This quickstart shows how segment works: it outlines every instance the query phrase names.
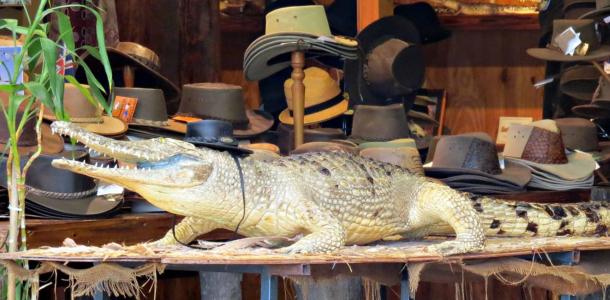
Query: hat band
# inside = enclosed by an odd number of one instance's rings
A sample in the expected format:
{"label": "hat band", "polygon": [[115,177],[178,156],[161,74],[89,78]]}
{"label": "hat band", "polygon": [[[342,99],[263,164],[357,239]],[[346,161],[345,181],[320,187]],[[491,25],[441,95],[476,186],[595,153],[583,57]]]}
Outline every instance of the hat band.
{"label": "hat band", "polygon": [[230,137],[218,137],[220,138],[214,137],[188,137],[184,139],[184,140],[188,142],[192,142],[211,143],[220,143],[229,145],[233,145],[237,143],[236,142],[234,138]]}
{"label": "hat band", "polygon": [[57,199],[68,200],[72,200],[81,199],[92,195],[97,193],[97,186],[92,188],[92,189],[80,192],[70,193],[66,193],[46,191],[38,189],[32,187],[28,187],[28,192],[39,196]]}
{"label": "hat band", "polygon": [[161,121],[142,119],[134,118],[131,123],[134,124],[138,125],[153,126],[168,126],[168,121]]}
{"label": "hat band", "polygon": [[[341,103],[344,99],[342,93],[339,93],[338,95],[331,99],[313,106],[308,107],[304,109],[304,113],[305,115],[309,115],[314,114],[332,107]],[[290,116],[293,117],[293,112],[290,108],[288,111]]]}
{"label": "hat band", "polygon": [[205,120],[214,120],[223,121],[231,123],[233,129],[242,130],[247,130],[249,127],[249,119],[243,120],[233,120],[212,116],[211,116],[199,113],[182,112],[178,112],[175,116],[179,116],[195,118]]}

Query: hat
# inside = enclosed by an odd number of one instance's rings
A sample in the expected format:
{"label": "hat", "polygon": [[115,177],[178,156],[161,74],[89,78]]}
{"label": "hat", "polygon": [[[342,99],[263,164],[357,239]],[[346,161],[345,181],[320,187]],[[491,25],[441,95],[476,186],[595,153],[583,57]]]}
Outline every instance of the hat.
{"label": "hat", "polygon": [[[304,128],[304,136],[303,143],[327,141],[338,141],[346,139],[347,137],[341,129],[335,128]],[[279,146],[281,154],[288,155],[294,148],[294,130],[292,126],[281,123],[277,128],[277,145]]]}
{"label": "hat", "polygon": [[342,143],[338,143],[331,141],[328,142],[311,142],[305,143],[299,146],[290,152],[290,155],[294,155],[307,153],[318,152],[337,152],[335,151],[350,153],[348,154],[358,155],[358,148],[356,147],[347,145]]}
{"label": "hat", "polygon": [[546,119],[530,123],[526,125],[518,124],[510,124],[503,155],[507,161],[518,163],[527,166],[540,172],[546,173],[563,180],[580,180],[591,176],[596,167],[596,163],[592,156],[586,153],[577,151],[566,154],[562,137],[555,121]]}
{"label": "hat", "polygon": [[[358,34],[357,38],[363,55],[357,61],[345,61],[345,88],[349,96],[351,105],[359,104],[376,105],[383,105],[388,104],[388,98],[410,95],[422,86],[424,79],[425,65],[422,51],[420,47],[419,34],[412,23],[402,17],[397,16],[383,17],[369,25]],[[390,103],[396,101],[390,99]]]}
{"label": "hat", "polygon": [[577,100],[590,102],[593,96],[593,94],[597,86],[600,75],[599,71],[592,65],[578,65],[567,68],[562,74],[560,80],[560,88],[561,92]]}
{"label": "hat", "polygon": [[427,44],[437,42],[448,38],[451,36],[451,32],[442,26],[434,8],[429,3],[423,2],[418,2],[416,3],[399,5],[394,8],[394,15],[404,17],[413,23],[420,35],[420,40],[422,44]]}
{"label": "hat", "polygon": [[556,119],[556,124],[559,129],[560,130],[565,147],[571,150],[577,150],[589,153],[599,162],[605,162],[610,160],[610,147],[601,145],[598,138],[598,129],[596,125],[588,119],[578,118],[563,118],[561,119]]}
{"label": "hat", "polygon": [[186,124],[174,120],[169,118],[167,113],[165,100],[163,91],[159,89],[143,88],[124,88],[118,87],[114,89],[115,96],[123,96],[138,99],[135,111],[129,126],[145,129],[149,128],[166,130],[183,134],[186,132]]}
{"label": "hat", "polygon": [[[90,177],[66,170],[54,168],[51,164],[52,160],[62,158],[74,159],[87,162],[89,158],[86,152],[78,151],[76,152],[64,152],[54,155],[42,154],[34,160],[26,176],[26,208],[29,212],[40,216],[57,219],[73,219],[106,217],[118,212],[122,204],[122,199],[111,198],[97,195],[97,186],[94,180]],[[6,158],[0,162],[0,185],[6,185]],[[24,156],[24,160],[29,159]]]}
{"label": "hat", "polygon": [[191,143],[197,146],[202,146],[221,151],[227,151],[238,154],[249,154],[253,152],[247,149],[238,147],[238,140],[233,137],[233,133],[234,131],[230,122],[218,120],[202,120],[200,121],[187,123],[187,129],[184,141]]}
{"label": "hat", "polygon": [[583,14],[587,13],[595,9],[595,0],[563,0],[563,14],[565,19],[576,19],[580,18]]}
{"label": "hat", "polygon": [[[128,127],[122,120],[110,116],[104,115],[102,107],[98,105],[94,106],[80,91],[77,87],[67,82],[64,86],[64,95],[63,104],[66,112],[72,122],[90,132],[106,136],[115,136],[120,135],[126,132]],[[45,108],[44,118],[48,120],[55,121],[56,117],[53,113]],[[84,85],[82,85],[87,88],[89,86]]]}
{"label": "hat", "polygon": [[610,13],[610,1],[608,0],[595,0],[595,9],[587,12],[583,14],[578,18],[581,19],[594,19],[600,17],[602,17]]}
{"label": "hat", "polygon": [[[134,68],[134,86],[145,88],[157,88],[163,90],[166,101],[166,107],[169,114],[174,114],[177,110],[179,99],[179,88],[171,81],[160,73],[161,66],[159,57],[154,51],[139,44],[131,42],[120,42],[114,47],[106,47],[110,64],[112,68],[114,82],[115,86],[125,86],[125,81],[123,77],[123,67],[130,66]],[[87,52],[81,58],[87,65],[95,76],[99,74],[104,74],[104,68],[100,61]],[[75,78],[80,82],[87,82],[86,72],[81,68],[76,68]],[[108,91],[106,80],[98,77],[98,81],[103,85],[105,90]]]}
{"label": "hat", "polygon": [[375,141],[387,141],[405,138],[411,138],[411,135],[403,105],[401,104],[392,104],[385,106],[359,105],[355,107],[352,124],[352,131],[349,139],[354,142],[359,143]]}
{"label": "hat", "polygon": [[[24,155],[37,151],[38,146],[36,128],[36,118],[30,118],[24,125],[17,147],[19,154]],[[62,152],[64,148],[64,142],[60,135],[53,134],[49,125],[43,122],[40,127],[41,135],[41,145],[42,153],[49,154],[54,154]],[[8,151],[7,146],[10,138],[5,116],[6,115],[0,112],[0,152]],[[18,112],[17,115],[17,125],[21,120],[24,113]]]}
{"label": "hat", "polygon": [[589,118],[610,118],[610,84],[603,77],[599,77],[597,86],[593,94],[592,102],[589,104],[573,106],[572,111],[577,115]]}
{"label": "hat", "polygon": [[[600,42],[600,35],[597,29],[596,23],[592,20],[588,19],[579,20],[565,19],[557,19],[553,21],[553,34],[551,40],[551,44],[545,48],[531,48],[526,51],[531,56],[540,59],[551,61],[573,62],[578,61],[600,61],[610,57],[610,45],[602,45]],[[588,51],[583,56],[576,53],[573,55],[566,55],[561,51],[555,41],[557,36],[571,28],[574,30],[582,42],[588,44]]]}
{"label": "hat", "polygon": [[178,120],[182,117],[201,119],[223,120],[231,123],[233,130],[233,135],[239,138],[249,138],[260,134],[270,129],[273,125],[274,121],[272,116],[261,110],[246,109],[241,86],[222,83],[195,83],[183,85],[182,98],[178,112],[174,118]]}
{"label": "hat", "polygon": [[[305,69],[305,77],[303,81],[305,87],[304,110],[304,124],[307,125],[323,122],[341,115],[348,110],[348,101],[344,98],[338,83],[325,70],[315,67]],[[293,103],[293,97],[292,93],[293,79],[287,79],[284,84],[284,91],[288,108],[281,112],[279,116],[280,122],[287,124],[294,125],[294,120],[292,115]]]}
{"label": "hat", "polygon": [[357,42],[349,38],[334,36],[330,33],[330,29],[323,5],[309,5],[301,6],[286,7],[274,10],[266,15],[266,22],[265,35],[258,38],[246,49],[244,56],[244,74],[247,80],[261,80],[289,66],[291,62],[290,53],[297,50],[306,52],[309,56],[330,55],[351,59],[357,59]]}
{"label": "hat", "polygon": [[440,178],[458,175],[471,175],[479,177],[485,177],[504,182],[520,187],[525,186],[531,179],[531,173],[527,168],[514,164],[506,164],[503,170],[500,166],[496,146],[488,134],[480,132],[448,136],[444,136],[440,138],[436,145],[431,167],[425,167],[426,175],[431,177]]}
{"label": "hat", "polygon": [[413,139],[400,139],[386,142],[371,142],[363,143],[358,146],[360,149],[360,156],[361,156],[396,165],[406,169],[416,174],[423,176],[424,172],[419,151],[417,150],[416,143]]}

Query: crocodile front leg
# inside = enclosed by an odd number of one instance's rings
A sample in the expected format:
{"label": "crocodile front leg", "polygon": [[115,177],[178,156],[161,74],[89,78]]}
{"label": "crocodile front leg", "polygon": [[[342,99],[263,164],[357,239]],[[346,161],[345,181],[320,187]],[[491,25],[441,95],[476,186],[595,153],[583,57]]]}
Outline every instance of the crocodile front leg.
{"label": "crocodile front leg", "polygon": [[[159,240],[152,243],[153,245],[160,246],[187,244],[191,242],[201,235],[209,232],[215,229],[222,228],[217,223],[199,218],[189,217],[185,217],[182,221],[175,226],[174,230],[169,230],[164,237]],[[175,237],[173,236],[175,231]]]}
{"label": "crocodile front leg", "polygon": [[424,184],[417,194],[414,205],[414,209],[410,215],[410,219],[415,228],[422,226],[426,227],[430,226],[432,231],[435,221],[441,221],[448,224],[455,232],[456,236],[456,240],[444,242],[433,246],[430,249],[438,252],[442,255],[451,255],[483,250],[485,238],[484,233],[479,217],[471,204],[469,199],[462,194],[446,186],[431,182]]}

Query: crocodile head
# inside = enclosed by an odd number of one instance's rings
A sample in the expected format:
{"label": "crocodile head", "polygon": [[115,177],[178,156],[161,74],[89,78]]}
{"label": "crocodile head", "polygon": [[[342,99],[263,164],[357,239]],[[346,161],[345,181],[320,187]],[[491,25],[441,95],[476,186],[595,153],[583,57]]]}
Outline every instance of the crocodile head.
{"label": "crocodile head", "polygon": [[189,143],[167,138],[160,138],[138,141],[118,141],[91,133],[69,122],[56,121],[51,126],[53,132],[69,137],[83,144],[89,149],[123,162],[129,162],[136,167],[103,167],[73,160],[65,159],[57,159],[52,162],[53,167],[65,169],[116,184],[136,192],[157,206],[168,210],[163,203],[172,201],[167,196],[189,193],[204,186],[213,169],[214,157],[218,156],[218,151],[197,148]]}

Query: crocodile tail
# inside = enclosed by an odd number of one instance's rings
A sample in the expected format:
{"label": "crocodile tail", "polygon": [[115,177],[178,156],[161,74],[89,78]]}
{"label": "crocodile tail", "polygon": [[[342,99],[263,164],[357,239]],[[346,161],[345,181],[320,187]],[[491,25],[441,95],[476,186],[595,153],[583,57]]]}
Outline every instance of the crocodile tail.
{"label": "crocodile tail", "polygon": [[605,202],[586,202],[570,204],[548,204],[520,202],[501,200],[489,197],[468,194],[474,208],[481,217],[481,222],[484,227],[486,236],[541,236],[545,237],[570,235],[577,236],[585,236],[606,235],[610,224],[610,205]]}

